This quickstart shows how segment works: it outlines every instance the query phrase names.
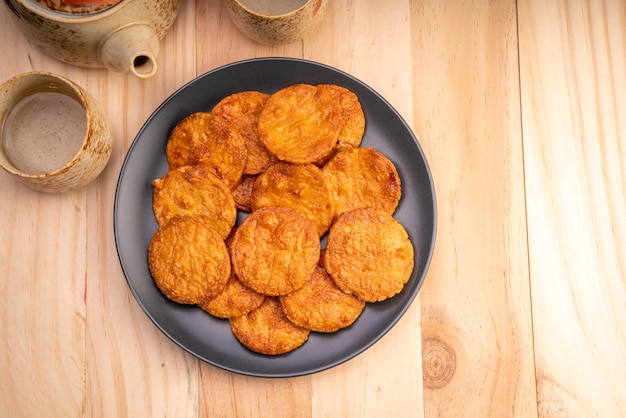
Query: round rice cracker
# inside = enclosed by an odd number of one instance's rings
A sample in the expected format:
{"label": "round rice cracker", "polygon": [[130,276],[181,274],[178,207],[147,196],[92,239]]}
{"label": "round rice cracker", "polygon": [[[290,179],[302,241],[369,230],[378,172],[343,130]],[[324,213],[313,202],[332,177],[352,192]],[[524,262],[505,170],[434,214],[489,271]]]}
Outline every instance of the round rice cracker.
{"label": "round rice cracker", "polygon": [[365,130],[365,118],[363,110],[357,95],[348,89],[344,87],[332,84],[319,84],[318,88],[324,99],[331,106],[339,105],[341,110],[341,126],[337,142],[334,148],[328,155],[314,163],[317,166],[321,167],[336,153],[343,147],[357,147],[361,144]]}
{"label": "round rice cracker", "polygon": [[211,113],[217,118],[222,118],[231,129],[236,130],[243,139],[247,150],[247,157],[243,173],[245,175],[255,175],[261,173],[277,160],[275,156],[268,151],[259,139],[258,132],[258,121],[260,113],[268,99],[271,95],[256,91],[244,91],[229,95],[223,99],[212,109]]}
{"label": "round rice cracker", "polygon": [[189,165],[202,165],[226,184],[230,188],[234,187],[242,176],[247,157],[247,149],[243,137],[235,128],[222,118],[217,118],[210,112],[197,112],[188,116],[178,123],[171,133],[166,146],[166,154],[170,169],[173,169]]}
{"label": "round rice cracker", "polygon": [[244,219],[233,234],[231,244],[231,257],[235,273],[244,284],[259,293],[270,296],[278,296],[287,294],[303,286],[313,272],[320,256],[320,240],[315,226],[298,210],[286,207],[266,207],[254,211]]}
{"label": "round rice cracker", "polygon": [[267,297],[260,307],[247,314],[229,319],[231,329],[235,337],[246,347],[255,352],[267,355],[280,355],[297,349],[307,341],[310,331],[295,325],[288,320],[283,312],[279,301],[273,297]]}
{"label": "round rice cracker", "polygon": [[331,104],[326,100],[326,96],[320,93],[317,87],[309,84],[294,84],[280,90],[271,95],[260,114],[258,124],[259,139],[269,151],[281,160],[299,164],[312,163],[321,159],[329,154],[337,142],[342,126],[341,109],[338,103]]}
{"label": "round rice cracker", "polygon": [[170,169],[176,168],[188,165],[193,165],[198,164],[201,158],[207,151],[207,141],[208,133],[211,129],[210,125],[213,117],[210,112],[197,112],[187,116],[176,125],[170,134],[166,147],[166,156]]}
{"label": "round rice cracker", "polygon": [[153,181],[153,211],[159,225],[163,225],[176,217],[201,217],[218,231],[222,238],[226,238],[236,222],[237,211],[231,191],[222,181],[212,174],[203,166],[186,166],[168,171],[162,178]]}
{"label": "round rice cracker", "polygon": [[322,100],[330,105],[339,105],[341,112],[341,124],[340,131],[337,143],[357,147],[361,144],[365,129],[365,118],[363,110],[359,100],[355,93],[344,87],[332,84],[321,84],[317,86],[318,90],[322,96]]}
{"label": "round rice cracker", "polygon": [[274,206],[283,206],[300,210],[315,225],[320,237],[325,234],[333,221],[334,207],[330,189],[320,169],[312,164],[296,164],[280,162],[273,165],[258,177],[254,184],[252,192],[251,205],[253,211],[263,207]]}
{"label": "round rice cracker", "polygon": [[148,259],[150,272],[157,286],[170,300],[183,304],[200,304],[205,300],[216,296],[224,289],[231,272],[231,264],[227,248],[218,232],[201,221],[193,218],[175,218],[165,225],[158,228],[150,241],[148,251]]}
{"label": "round rice cracker", "polygon": [[366,304],[356,297],[345,293],[339,289],[323,267],[318,266],[307,283],[301,288],[287,295],[280,297],[281,305],[286,316],[294,324],[312,331],[328,333],[337,331],[351,325],[360,316]]}
{"label": "round rice cracker", "polygon": [[358,208],[369,207],[380,209],[390,214],[394,213],[401,197],[401,182],[395,165],[384,155],[372,147],[357,148],[344,145],[322,168],[322,172],[331,190],[335,207],[335,218],[344,213]]}
{"label": "round rice cracker", "polygon": [[224,289],[219,294],[212,298],[208,299],[198,306],[208,313],[218,318],[230,318],[246,314],[259,307],[265,299],[265,296],[254,291],[244,285],[236,276],[232,270],[230,277]]}
{"label": "round rice cracker", "polygon": [[415,254],[413,246],[404,227],[388,213],[375,208],[363,208],[344,213],[338,218],[330,229],[324,259],[324,266],[339,288],[346,293],[354,295],[365,302],[375,302],[384,300],[393,296],[400,292],[409,279],[413,271]]}

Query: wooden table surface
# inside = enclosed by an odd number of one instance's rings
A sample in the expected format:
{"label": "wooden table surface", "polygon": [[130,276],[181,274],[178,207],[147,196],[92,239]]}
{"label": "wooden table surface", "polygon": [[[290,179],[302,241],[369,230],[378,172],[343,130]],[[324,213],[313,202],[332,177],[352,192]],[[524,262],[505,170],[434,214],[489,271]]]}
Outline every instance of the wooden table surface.
{"label": "wooden table surface", "polygon": [[[148,81],[100,69],[85,69],[62,64],[34,48],[17,28],[6,6],[0,7],[0,79],[31,70],[46,70],[65,75],[87,88],[106,108],[113,126],[115,144],[109,165],[95,182],[78,191],[60,195],[37,194],[0,172],[0,417],[433,417],[613,417],[626,416],[626,7],[623,0],[453,0],[333,0],[321,25],[302,42],[274,48],[255,44],[234,29],[221,0],[185,0],[173,28],[162,41],[158,73]],[[227,63],[262,56],[288,56],[313,60],[347,71],[375,89],[395,107],[417,134],[433,172],[438,208],[437,242],[430,269],[418,297],[397,325],[373,347],[342,365],[309,376],[279,379],[249,377],[228,372],[202,362],[175,345],[152,324],[130,292],[117,259],[113,230],[114,193],[123,158],[141,125],[163,100],[194,77]]]}

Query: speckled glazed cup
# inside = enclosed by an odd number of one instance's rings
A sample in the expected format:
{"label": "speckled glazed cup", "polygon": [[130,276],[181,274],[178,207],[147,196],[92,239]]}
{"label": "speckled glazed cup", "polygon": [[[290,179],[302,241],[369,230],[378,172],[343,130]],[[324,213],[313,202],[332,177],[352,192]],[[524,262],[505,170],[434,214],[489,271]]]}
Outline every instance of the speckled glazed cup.
{"label": "speckled glazed cup", "polygon": [[79,188],[91,182],[102,172],[110,158],[112,147],[112,133],[105,114],[93,97],[82,88],[64,77],[46,72],[30,72],[15,76],[0,86],[0,166],[10,175],[34,189],[42,192],[57,193]]}
{"label": "speckled glazed cup", "polygon": [[247,36],[255,41],[263,44],[274,45],[289,44],[300,40],[315,28],[323,18],[327,7],[328,0],[285,0],[281,1],[271,0],[226,0],[226,4],[229,15],[237,28]]}

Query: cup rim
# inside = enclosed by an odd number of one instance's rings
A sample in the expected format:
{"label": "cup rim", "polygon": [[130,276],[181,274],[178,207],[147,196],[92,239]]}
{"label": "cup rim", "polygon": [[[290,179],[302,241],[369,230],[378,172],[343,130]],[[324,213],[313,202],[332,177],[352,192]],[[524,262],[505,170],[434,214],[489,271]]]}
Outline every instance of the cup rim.
{"label": "cup rim", "polygon": [[261,17],[267,19],[278,19],[282,18],[289,17],[301,11],[308,5],[310,1],[315,1],[313,0],[305,0],[303,4],[298,8],[286,13],[280,14],[266,14],[258,12],[252,9],[244,4],[239,0],[232,0],[236,3],[243,9],[250,14],[256,16]]}
{"label": "cup rim", "polygon": [[[0,159],[0,167],[14,175],[24,179],[41,179],[54,176],[62,173],[68,170],[74,165],[85,146],[90,129],[90,120],[87,99],[84,93],[80,87],[72,81],[61,75],[45,71],[31,71],[16,75],[4,82],[0,87],[0,94],[3,94],[6,89],[20,80],[32,77],[44,77],[57,82],[61,82],[73,92],[79,99],[87,120],[87,125],[80,148],[73,157],[62,166],[55,170],[50,172],[35,174],[30,174],[19,170],[12,164],[7,165]],[[5,123],[6,115],[0,121],[0,127]],[[0,130],[0,147],[4,147],[2,138]]]}

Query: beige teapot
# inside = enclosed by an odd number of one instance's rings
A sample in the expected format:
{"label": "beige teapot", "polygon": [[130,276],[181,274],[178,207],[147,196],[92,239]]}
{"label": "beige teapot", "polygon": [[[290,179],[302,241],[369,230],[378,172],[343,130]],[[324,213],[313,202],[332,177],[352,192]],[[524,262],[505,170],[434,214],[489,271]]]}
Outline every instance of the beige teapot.
{"label": "beige teapot", "polygon": [[157,67],[156,58],[159,52],[159,42],[175,21],[182,0],[4,0],[16,19],[21,29],[31,42],[56,59],[75,65],[86,67],[104,67],[121,72],[129,72],[141,78],[148,78],[155,74]]}

